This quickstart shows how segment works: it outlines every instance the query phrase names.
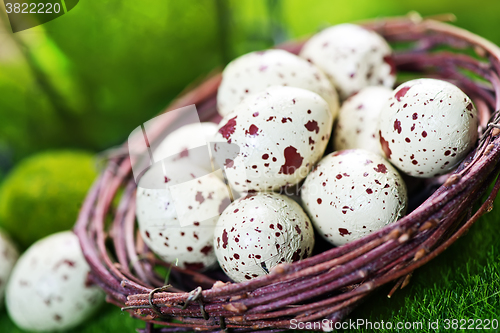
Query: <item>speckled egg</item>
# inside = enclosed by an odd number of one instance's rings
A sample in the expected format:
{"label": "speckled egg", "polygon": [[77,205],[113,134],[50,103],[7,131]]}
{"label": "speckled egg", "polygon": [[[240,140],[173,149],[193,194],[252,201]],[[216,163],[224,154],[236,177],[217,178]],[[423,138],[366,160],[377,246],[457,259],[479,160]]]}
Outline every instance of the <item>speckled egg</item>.
{"label": "speckled egg", "polygon": [[440,175],[450,172],[466,155],[474,146],[477,140],[478,119],[476,110],[469,97],[454,85],[445,81],[433,79],[418,79],[404,83],[398,87],[381,111],[379,123],[380,142],[385,155],[397,168],[414,177],[431,177]]}
{"label": "speckled egg", "polygon": [[78,238],[70,231],[53,234],[40,240],[32,245],[20,258],[14,268],[6,290],[6,306],[10,317],[17,326],[25,330],[36,331],[51,331],[68,330],[84,322],[97,308],[104,300],[104,294],[100,288],[88,284],[87,277],[90,270],[81,250]]}
{"label": "speckled egg", "polygon": [[[145,173],[144,177],[139,181],[136,200],[136,213],[141,235],[148,247],[166,262],[175,264],[180,267],[195,270],[204,270],[217,263],[212,244],[214,228],[220,214],[230,204],[229,193],[226,185],[213,173],[206,174],[206,171],[192,164],[183,162],[171,162],[166,165],[156,165]],[[155,189],[150,184],[158,184]],[[163,184],[164,188],[160,188]]]}
{"label": "speckled egg", "polygon": [[7,287],[7,282],[14,266],[19,256],[17,249],[12,242],[4,233],[0,231],[0,308],[4,307],[3,306],[3,301],[6,285]]}
{"label": "speckled egg", "polygon": [[338,246],[362,237],[397,220],[405,214],[407,203],[407,190],[403,180],[394,167],[381,156],[361,149],[354,149],[335,152],[325,156],[308,176],[302,187],[301,194],[304,208],[311,218],[314,226],[320,235],[332,244]]}
{"label": "speckled egg", "polygon": [[233,281],[240,282],[268,274],[270,270],[278,264],[294,262],[307,257],[311,254],[314,246],[314,232],[309,219],[299,204],[286,196],[275,193],[259,193],[238,199],[228,206],[219,219],[214,236],[214,246],[218,261],[223,270]]}
{"label": "speckled egg", "polygon": [[228,180],[233,189],[238,192],[267,191],[279,190],[282,186],[295,184],[304,178],[312,167],[321,157],[327,145],[332,127],[333,119],[325,100],[315,93],[300,88],[290,87],[271,87],[246,99],[221,121],[215,141],[219,141],[237,144],[241,150],[235,160],[228,160],[224,168]]}
{"label": "speckled egg", "polygon": [[202,122],[183,126],[170,133],[155,149],[155,154],[165,158],[172,152],[176,160],[184,160],[189,163],[199,166],[209,172],[213,171],[210,159],[208,143],[212,141],[215,134],[218,128],[217,124],[210,122]]}
{"label": "speckled egg", "polygon": [[391,57],[392,51],[387,42],[377,33],[353,24],[346,23],[330,27],[320,32],[307,41],[301,51],[300,56],[310,61],[322,69],[338,91],[341,99],[345,99],[366,86],[377,85],[392,87],[395,81],[395,67]]}
{"label": "speckled egg", "polygon": [[355,149],[364,149],[378,154],[382,153],[380,147],[378,129],[378,120],[382,108],[392,94],[393,90],[383,86],[370,86],[362,89],[356,94],[348,98],[342,105],[335,128],[334,135],[334,150]]}
{"label": "speckled egg", "polygon": [[249,53],[238,58],[229,63],[222,73],[222,81],[218,91],[217,102],[219,112],[223,117],[230,112],[245,98],[250,95],[261,91],[271,86],[286,86],[297,87],[312,91],[318,94],[326,100],[334,117],[336,117],[339,107],[337,93],[325,74],[314,65],[307,61],[293,54],[283,50],[274,49],[270,50]]}

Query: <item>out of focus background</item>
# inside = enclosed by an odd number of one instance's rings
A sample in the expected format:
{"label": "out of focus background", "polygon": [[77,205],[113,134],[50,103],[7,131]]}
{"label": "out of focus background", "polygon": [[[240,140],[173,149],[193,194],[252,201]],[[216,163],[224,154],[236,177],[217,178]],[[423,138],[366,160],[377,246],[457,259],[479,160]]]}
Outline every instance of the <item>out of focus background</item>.
{"label": "out of focus background", "polygon": [[[458,18],[454,24],[500,44],[500,1],[496,0],[375,0],[314,0],[192,0],[186,1],[164,0],[133,1],[129,0],[85,0],[61,17],[40,26],[13,34],[2,2],[0,6],[0,224],[12,228],[23,228],[23,224],[36,227],[37,222],[57,214],[71,226],[74,222],[81,201],[95,174],[90,163],[82,158],[121,144],[132,130],[158,113],[176,96],[193,83],[201,80],[214,70],[222,68],[230,60],[246,52],[268,48],[275,44],[311,34],[328,25],[386,16],[404,15],[413,10],[424,16],[452,13]],[[474,227],[468,235],[443,255],[415,274],[412,284],[389,300],[385,296],[389,290],[380,291],[351,316],[374,320],[442,320],[448,318],[500,318],[500,243],[497,236],[500,231],[500,209],[495,209]],[[143,325],[111,306],[108,306],[77,332],[132,332]],[[43,173],[47,182],[59,181],[59,186],[75,196],[66,196],[66,202],[48,199],[59,194],[45,193],[45,184],[28,181],[36,173]],[[0,332],[20,332],[9,319],[4,309],[0,311]],[[49,165],[65,149],[63,167],[56,172]],[[68,184],[71,171],[77,173],[82,182]],[[49,200],[35,210],[29,210],[27,203]],[[22,249],[28,246],[34,239],[16,239]]]}

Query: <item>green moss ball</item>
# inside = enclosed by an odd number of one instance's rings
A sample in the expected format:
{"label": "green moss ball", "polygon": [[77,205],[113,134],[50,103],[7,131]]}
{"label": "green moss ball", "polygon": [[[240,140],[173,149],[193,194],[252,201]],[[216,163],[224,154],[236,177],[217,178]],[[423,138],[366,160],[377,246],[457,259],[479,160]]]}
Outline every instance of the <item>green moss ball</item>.
{"label": "green moss ball", "polygon": [[96,177],[96,173],[92,155],[86,152],[72,151],[50,151],[31,156],[20,163],[6,177],[0,188],[0,227],[4,228],[19,245],[24,249],[39,239],[56,232],[71,229],[75,223],[81,206],[88,190]]}

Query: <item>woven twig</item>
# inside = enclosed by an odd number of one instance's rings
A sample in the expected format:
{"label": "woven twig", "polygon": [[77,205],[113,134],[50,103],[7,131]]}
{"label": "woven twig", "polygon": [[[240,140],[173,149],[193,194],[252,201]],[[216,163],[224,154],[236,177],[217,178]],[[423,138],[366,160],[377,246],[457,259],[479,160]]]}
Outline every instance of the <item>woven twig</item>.
{"label": "woven twig", "polygon": [[[146,247],[136,230],[135,219],[135,184],[131,174],[131,160],[122,154],[112,154],[103,172],[88,193],[75,228],[85,256],[91,268],[90,281],[102,287],[108,295],[108,301],[122,307],[133,315],[149,322],[144,332],[152,332],[154,323],[160,325],[157,332],[172,332],[192,330],[219,331],[225,328],[243,332],[264,329],[276,331],[290,327],[290,320],[318,322],[325,318],[337,323],[346,317],[362,299],[381,286],[396,281],[391,294],[408,283],[412,272],[441,253],[468,230],[479,217],[490,210],[500,186],[498,180],[484,202],[476,205],[500,171],[500,127],[499,123],[500,95],[500,49],[493,44],[467,31],[433,20],[425,20],[411,16],[364,22],[365,27],[375,30],[392,43],[413,42],[407,50],[397,52],[394,57],[397,69],[417,73],[421,76],[437,77],[451,81],[463,89],[475,101],[481,120],[481,136],[476,148],[431,196],[409,214],[397,222],[358,240],[292,264],[282,264],[276,267],[266,276],[240,283],[224,283],[213,277],[173,266],[171,275],[181,281],[183,286],[163,287],[164,279],[153,272],[156,265],[171,266],[157,259]],[[217,119],[216,104],[216,92],[222,76],[217,73],[175,101],[168,110],[196,103],[202,120]],[[159,137],[172,119],[156,124],[148,136],[152,138]],[[299,52],[304,42],[291,42],[281,47],[295,53]],[[119,205],[114,213],[110,208],[113,200],[120,188],[124,188]],[[463,72],[472,72],[483,80],[472,79]],[[464,53],[471,49],[477,52],[475,58]],[[105,223],[107,216],[112,216],[111,226]],[[448,51],[436,51],[442,45],[447,46]]]}

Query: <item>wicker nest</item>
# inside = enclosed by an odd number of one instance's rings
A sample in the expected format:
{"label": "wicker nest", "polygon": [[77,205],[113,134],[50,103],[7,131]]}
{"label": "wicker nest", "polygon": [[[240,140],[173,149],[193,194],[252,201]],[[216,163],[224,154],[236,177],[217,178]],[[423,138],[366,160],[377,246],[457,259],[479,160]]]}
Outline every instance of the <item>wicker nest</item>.
{"label": "wicker nest", "polygon": [[[158,266],[170,267],[154,256],[141,239],[135,224],[135,201],[136,185],[132,176],[130,158],[122,151],[107,157],[106,167],[88,193],[75,228],[85,256],[91,268],[89,280],[105,290],[108,300],[137,317],[147,322],[145,331],[171,332],[195,330],[213,331],[230,330],[237,332],[262,330],[277,331],[289,328],[292,318],[304,322],[319,322],[326,318],[334,322],[341,321],[365,298],[376,289],[388,283],[395,283],[392,293],[398,288],[407,285],[412,272],[441,253],[469,229],[480,216],[489,211],[500,186],[498,180],[491,191],[490,186],[500,172],[500,114],[500,49],[486,40],[469,32],[435,20],[424,20],[419,17],[408,16],[365,22],[364,26],[377,32],[393,45],[397,45],[394,60],[399,71],[416,73],[419,77],[438,77],[455,83],[473,99],[481,118],[480,137],[475,150],[465,159],[454,173],[450,175],[410,213],[399,221],[363,238],[340,247],[329,249],[310,258],[291,264],[280,264],[265,276],[241,283],[230,283],[221,271],[204,274],[171,266],[170,281],[174,286],[165,286],[164,278],[156,272]],[[196,103],[202,121],[217,120],[216,93],[222,76],[217,73],[187,92],[170,106],[169,110]],[[291,42],[281,47],[296,54],[304,42]],[[168,121],[157,125],[154,132],[157,137],[169,126]],[[120,203],[115,210],[112,205],[117,193],[121,194]],[[478,203],[486,194],[488,199]]]}

